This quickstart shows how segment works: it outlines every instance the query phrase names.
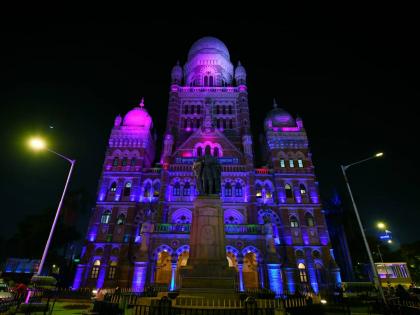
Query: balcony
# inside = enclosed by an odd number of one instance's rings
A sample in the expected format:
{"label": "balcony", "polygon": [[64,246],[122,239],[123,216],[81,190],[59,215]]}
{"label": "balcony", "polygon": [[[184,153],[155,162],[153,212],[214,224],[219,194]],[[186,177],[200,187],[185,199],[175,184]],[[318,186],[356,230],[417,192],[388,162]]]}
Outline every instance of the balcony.
{"label": "balcony", "polygon": [[[252,234],[254,235],[263,234],[263,226],[257,224],[239,225],[225,224],[225,234]],[[168,234],[172,233],[177,234],[186,234],[190,233],[191,224],[157,223],[155,226],[154,231],[155,233]]]}

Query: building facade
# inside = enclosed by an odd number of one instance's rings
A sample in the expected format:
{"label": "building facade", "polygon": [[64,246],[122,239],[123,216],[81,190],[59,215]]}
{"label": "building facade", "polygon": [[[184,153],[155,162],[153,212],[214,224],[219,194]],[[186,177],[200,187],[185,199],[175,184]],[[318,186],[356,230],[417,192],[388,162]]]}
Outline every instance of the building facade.
{"label": "building facade", "polygon": [[302,120],[294,117],[275,104],[263,123],[265,130],[267,167],[255,168],[245,68],[238,62],[236,67],[231,63],[229,52],[224,43],[214,37],[204,37],[193,44],[183,67],[178,63],[172,68],[166,129],[160,156],[156,157],[156,141],[152,133],[153,123],[143,101],[123,117],[117,115],[110,136],[98,189],[97,202],[92,212],[81,260],[76,272],[73,288],[86,287],[130,287],[135,291],[143,291],[146,285],[162,286],[175,291],[180,285],[179,269],[187,264],[189,252],[189,237],[193,203],[197,195],[192,168],[193,161],[207,150],[219,158],[222,168],[221,198],[224,211],[226,250],[226,258],[230,266],[237,271],[237,290],[269,288],[278,295],[300,291],[320,291],[341,281],[339,270],[334,260],[324,216],[322,210],[307,137]]}

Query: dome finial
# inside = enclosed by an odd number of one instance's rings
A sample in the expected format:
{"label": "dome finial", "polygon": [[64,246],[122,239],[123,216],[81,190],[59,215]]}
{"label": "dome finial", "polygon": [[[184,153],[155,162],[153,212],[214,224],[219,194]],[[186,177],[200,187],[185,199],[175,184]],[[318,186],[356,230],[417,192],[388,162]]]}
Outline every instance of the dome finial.
{"label": "dome finial", "polygon": [[142,109],[144,106],[144,98],[143,96],[139,105]]}
{"label": "dome finial", "polygon": [[273,98],[273,108],[275,108],[275,110],[278,106],[278,105],[275,98]]}

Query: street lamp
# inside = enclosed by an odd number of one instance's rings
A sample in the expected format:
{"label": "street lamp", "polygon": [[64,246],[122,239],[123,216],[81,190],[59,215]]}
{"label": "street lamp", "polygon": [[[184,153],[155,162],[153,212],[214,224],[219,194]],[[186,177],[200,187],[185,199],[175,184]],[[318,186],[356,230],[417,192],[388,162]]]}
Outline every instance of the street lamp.
{"label": "street lamp", "polygon": [[71,164],[65,185],[56,213],[49,235],[47,242],[45,246],[44,250],[40,264],[38,268],[37,275],[41,275],[42,270],[45,262],[48,251],[52,238],[59,216],[64,198],[66,193],[67,189],[71,176],[76,160],[73,160],[48,148],[46,142],[41,138],[38,137],[29,139],[29,146],[33,149],[38,151],[41,150],[46,150],[66,160]]}
{"label": "street lamp", "polygon": [[353,207],[359,227],[362,235],[363,241],[367,251],[369,260],[373,274],[373,280],[375,285],[379,291],[383,300],[386,305],[387,303],[380,281],[378,273],[375,265],[373,259],[372,255],[364,230],[358,211],[351,189],[348,180],[346,173],[346,170],[350,167],[367,161],[373,159],[384,156],[382,152],[380,152],[375,154],[375,155],[365,159],[346,165],[341,165],[341,167],[345,181],[352,203]]}
{"label": "street lamp", "polygon": [[378,222],[376,226],[377,226],[377,228],[381,230],[385,230],[386,228],[386,224],[382,222]]}

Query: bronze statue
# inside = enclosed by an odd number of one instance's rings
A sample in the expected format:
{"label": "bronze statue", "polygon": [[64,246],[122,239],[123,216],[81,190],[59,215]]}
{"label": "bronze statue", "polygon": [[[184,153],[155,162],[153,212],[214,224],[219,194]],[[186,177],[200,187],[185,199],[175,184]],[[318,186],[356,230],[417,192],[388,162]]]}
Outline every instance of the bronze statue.
{"label": "bronze statue", "polygon": [[204,157],[199,157],[193,164],[193,171],[196,178],[196,185],[199,195],[205,195],[218,194],[220,193],[221,173],[221,167],[217,158],[212,156],[210,152],[210,148],[208,145],[205,149],[205,153]]}

